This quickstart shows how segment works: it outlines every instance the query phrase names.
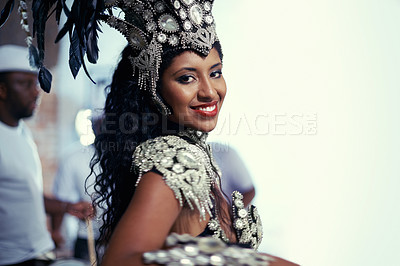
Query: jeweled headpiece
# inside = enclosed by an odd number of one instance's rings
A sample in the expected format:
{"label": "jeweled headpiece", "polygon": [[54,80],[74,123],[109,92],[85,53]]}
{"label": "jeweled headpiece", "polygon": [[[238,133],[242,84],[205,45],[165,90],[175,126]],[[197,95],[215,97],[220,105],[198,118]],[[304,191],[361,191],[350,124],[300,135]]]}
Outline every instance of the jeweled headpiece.
{"label": "jeweled headpiece", "polygon": [[[213,0],[73,0],[70,9],[66,4],[66,0],[32,0],[33,26],[33,36],[37,36],[38,50],[28,43],[31,49],[31,58],[38,58],[36,65],[41,68],[44,55],[44,32],[47,19],[55,11],[57,23],[60,21],[60,16],[62,12],[67,16],[67,20],[56,38],[56,42],[69,33],[70,43],[70,56],[69,61],[71,72],[75,78],[82,65],[89,78],[84,59],[86,53],[89,63],[96,63],[98,58],[98,50],[97,41],[100,21],[103,21],[123,34],[132,48],[136,51],[130,58],[134,71],[138,76],[139,88],[150,92],[153,99],[163,114],[167,115],[171,112],[156,92],[156,86],[159,79],[159,71],[162,61],[162,55],[167,47],[195,50],[207,56],[217,38],[215,28],[214,19],[211,13]],[[0,16],[0,27],[4,24],[13,8],[14,0],[8,0]],[[50,91],[50,82],[41,87],[46,91]],[[23,0],[19,2],[20,9],[27,4]],[[123,18],[119,15],[123,13]]]}
{"label": "jeweled headpiece", "polygon": [[[109,0],[104,2],[108,14],[103,17],[107,24],[121,32],[126,38],[130,46],[134,49],[140,51],[137,56],[131,56],[130,60],[134,69],[137,70],[140,89],[147,90],[152,94],[152,98],[160,108],[162,113],[166,115],[170,114],[170,110],[163,102],[156,92],[156,85],[159,78],[159,70],[162,60],[162,54],[165,47],[178,47],[184,49],[191,49],[206,55],[208,54],[217,38],[215,31],[214,19],[211,13],[213,0],[139,0]],[[125,14],[125,18],[121,19],[116,17],[112,14],[113,8],[120,8]]]}

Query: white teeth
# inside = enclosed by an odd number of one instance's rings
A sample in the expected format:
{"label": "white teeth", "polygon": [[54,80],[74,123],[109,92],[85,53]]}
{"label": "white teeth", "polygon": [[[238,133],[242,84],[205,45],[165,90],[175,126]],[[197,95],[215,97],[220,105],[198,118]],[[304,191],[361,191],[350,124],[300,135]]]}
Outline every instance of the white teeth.
{"label": "white teeth", "polygon": [[202,111],[209,112],[213,111],[214,109],[215,111],[216,105],[212,105],[214,106],[202,107],[197,108]]}

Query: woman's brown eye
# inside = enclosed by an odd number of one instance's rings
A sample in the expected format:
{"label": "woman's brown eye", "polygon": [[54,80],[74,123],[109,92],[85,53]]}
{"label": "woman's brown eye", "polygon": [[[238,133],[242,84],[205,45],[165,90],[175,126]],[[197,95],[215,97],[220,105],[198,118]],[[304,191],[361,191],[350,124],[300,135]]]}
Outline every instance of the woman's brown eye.
{"label": "woman's brown eye", "polygon": [[220,70],[216,70],[218,71],[213,71],[210,76],[213,78],[220,78],[222,75],[222,71]]}
{"label": "woman's brown eye", "polygon": [[179,83],[186,84],[191,82],[194,78],[192,76],[188,75],[184,75],[180,77],[177,80]]}

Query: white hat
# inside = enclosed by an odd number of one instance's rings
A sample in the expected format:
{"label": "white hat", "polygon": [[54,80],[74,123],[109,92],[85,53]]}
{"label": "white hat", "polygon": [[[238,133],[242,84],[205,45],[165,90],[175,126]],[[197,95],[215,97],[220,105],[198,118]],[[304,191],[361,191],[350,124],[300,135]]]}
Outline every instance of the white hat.
{"label": "white hat", "polygon": [[15,45],[2,45],[0,48],[0,72],[30,72],[37,73],[38,71],[30,66],[29,61],[29,54],[28,49],[29,48]]}

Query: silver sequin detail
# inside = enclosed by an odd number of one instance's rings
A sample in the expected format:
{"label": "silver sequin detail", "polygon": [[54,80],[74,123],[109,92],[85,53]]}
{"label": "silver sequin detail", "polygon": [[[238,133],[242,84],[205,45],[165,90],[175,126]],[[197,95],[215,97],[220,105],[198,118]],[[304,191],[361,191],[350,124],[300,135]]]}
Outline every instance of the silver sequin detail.
{"label": "silver sequin detail", "polygon": [[164,3],[160,1],[161,2],[157,2],[155,5],[155,9],[157,12],[161,12],[160,13],[165,11],[165,7]]}
{"label": "silver sequin detail", "polygon": [[185,12],[186,11],[182,9],[179,11],[179,15],[182,20],[185,20],[187,17],[187,13]]}
{"label": "silver sequin detail", "polygon": [[194,0],[182,0],[183,3],[188,6],[194,2]]}
{"label": "silver sequin detail", "polygon": [[253,249],[257,250],[257,249],[261,242],[263,237],[261,220],[259,215],[255,206],[250,206],[249,210],[245,210],[243,202],[243,196],[237,191],[232,192],[233,211],[234,219],[233,224],[236,231],[236,235],[239,243],[246,244],[250,244]]}
{"label": "silver sequin detail", "polygon": [[205,2],[204,5],[204,10],[207,11],[211,11],[211,6],[210,2]]}
{"label": "silver sequin detail", "polygon": [[211,184],[214,183],[216,173],[214,172],[209,155],[200,147],[185,140],[178,136],[170,135],[155,138],[147,141],[139,145],[136,149],[133,155],[133,169],[138,172],[138,179],[137,184],[139,184],[140,180],[144,173],[148,172],[154,168],[162,174],[166,183],[173,191],[181,206],[186,202],[192,210],[197,207],[201,215],[201,219],[206,219],[206,213],[212,216],[210,209],[212,208],[211,193]]}
{"label": "silver sequin detail", "polygon": [[182,240],[182,236],[175,233],[173,233],[167,237],[166,243],[167,249],[148,252],[143,253],[143,259],[146,264],[158,264],[174,266],[193,265],[209,265],[220,266],[225,265],[250,266],[268,266],[274,259],[267,255],[258,253],[254,250],[237,246],[230,246],[218,239],[214,239],[210,237],[193,237],[187,234],[183,242]]}
{"label": "silver sequin detail", "polygon": [[175,9],[179,9],[181,6],[180,2],[177,0],[175,0],[174,3],[174,5]]}
{"label": "silver sequin detail", "polygon": [[185,21],[183,25],[185,30],[190,30],[192,27],[192,23],[191,25],[190,21]]}
{"label": "silver sequin detail", "polygon": [[202,23],[203,19],[203,12],[202,8],[198,5],[194,5],[190,7],[189,14],[191,21],[195,24],[200,25]]}

